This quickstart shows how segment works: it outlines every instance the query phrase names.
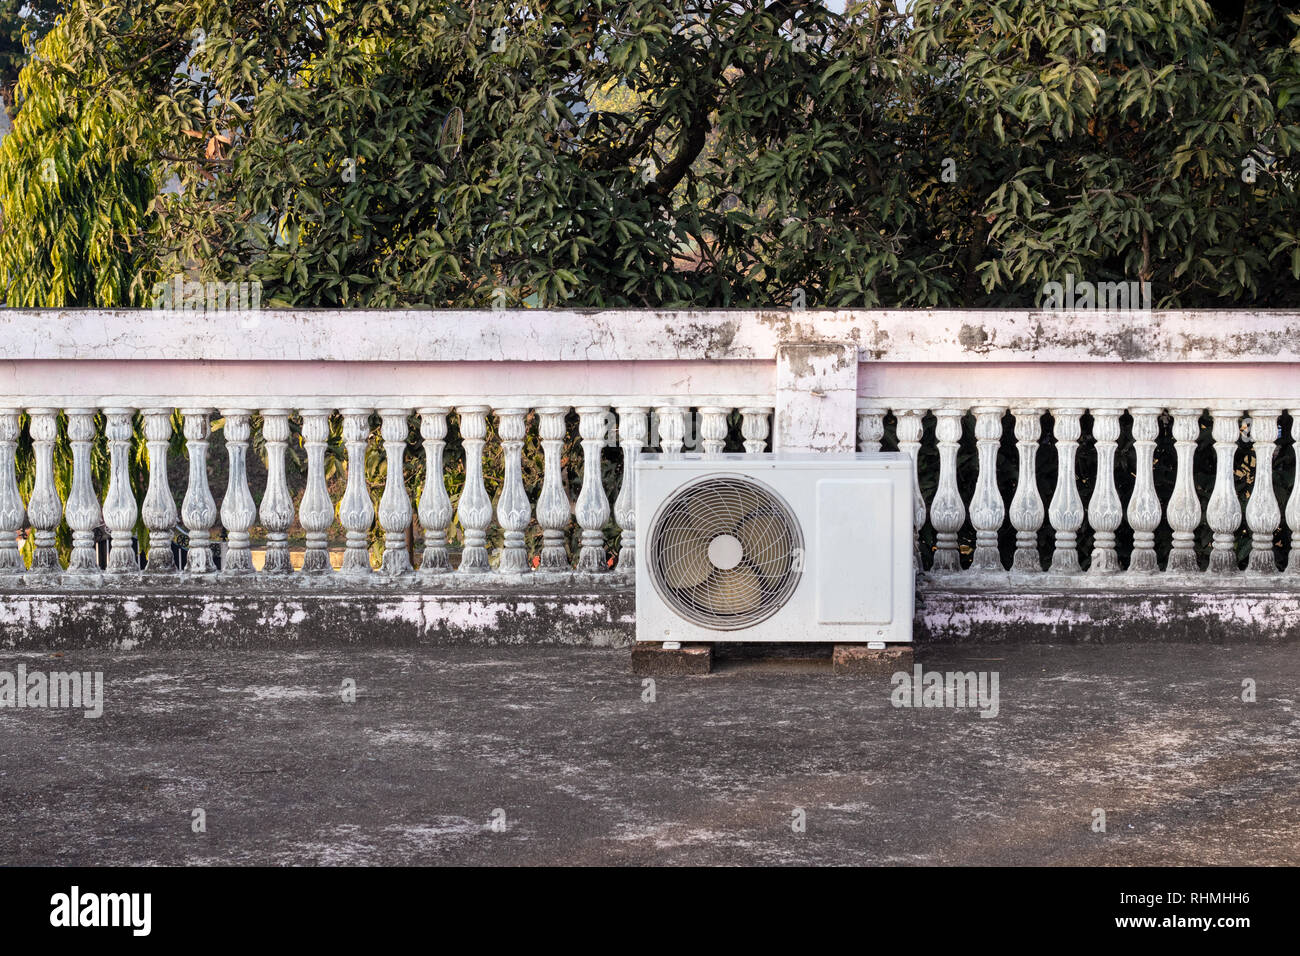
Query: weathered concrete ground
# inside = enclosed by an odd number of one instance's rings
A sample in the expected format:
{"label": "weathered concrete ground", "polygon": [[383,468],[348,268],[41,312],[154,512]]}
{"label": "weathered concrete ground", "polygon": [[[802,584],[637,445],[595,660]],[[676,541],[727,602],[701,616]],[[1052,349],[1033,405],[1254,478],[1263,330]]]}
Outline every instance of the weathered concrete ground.
{"label": "weathered concrete ground", "polygon": [[[0,864],[409,863],[535,864],[564,863],[1300,864],[1300,656],[1294,647],[1184,645],[1018,646],[934,647],[917,654],[926,669],[999,672],[1000,715],[984,720],[973,710],[892,708],[888,680],[830,676],[829,665],[776,660],[723,667],[709,677],[658,678],[654,703],[630,672],[627,650],[472,647],[292,652],[4,653],[0,670],[103,670],[106,712],[98,721],[70,711],[0,710]],[[1107,833],[1091,831],[1094,807],[1107,810]],[[1245,678],[1257,681],[1257,703],[1239,699]],[[207,833],[191,832],[195,807],[205,810]],[[806,812],[806,833],[792,832],[792,812]],[[356,703],[343,702],[340,687],[355,679]],[[490,826],[498,807],[506,814],[504,833]]]}

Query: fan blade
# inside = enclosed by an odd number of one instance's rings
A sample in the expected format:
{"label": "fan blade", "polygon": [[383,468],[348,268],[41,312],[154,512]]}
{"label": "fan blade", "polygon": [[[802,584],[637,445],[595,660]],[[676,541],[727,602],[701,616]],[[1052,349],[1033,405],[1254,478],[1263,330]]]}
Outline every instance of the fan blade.
{"label": "fan blade", "polygon": [[765,582],[780,578],[787,573],[791,565],[789,537],[785,524],[774,515],[759,513],[751,516],[742,521],[735,533],[741,543],[746,558],[756,569]]}
{"label": "fan blade", "polygon": [[708,557],[708,540],[697,526],[693,517],[688,511],[673,512],[665,518],[660,533],[668,545],[665,549],[664,576],[667,584],[674,589],[692,588],[704,583],[713,569]]}
{"label": "fan blade", "polygon": [[745,613],[756,608],[763,599],[759,578],[752,568],[743,563],[729,570],[714,570],[706,582],[692,593],[696,603],[711,613],[724,615]]}

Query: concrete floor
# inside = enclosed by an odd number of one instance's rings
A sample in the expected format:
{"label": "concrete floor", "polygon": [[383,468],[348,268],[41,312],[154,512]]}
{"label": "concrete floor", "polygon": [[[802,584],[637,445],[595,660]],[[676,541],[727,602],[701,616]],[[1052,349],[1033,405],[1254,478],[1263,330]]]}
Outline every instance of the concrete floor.
{"label": "concrete floor", "polygon": [[[1042,646],[931,647],[917,654],[926,669],[999,672],[1000,715],[986,720],[970,709],[894,709],[888,679],[833,677],[827,664],[774,660],[727,664],[709,677],[657,679],[655,702],[644,702],[642,680],[630,674],[627,650],[440,648],[393,651],[70,653],[0,655],[0,670],[103,670],[106,713],[96,721],[68,711],[0,709],[0,864],[489,864],[598,863],[1111,864],[1300,864],[1300,655],[1293,646]],[[1257,681],[1257,703],[1240,701],[1243,678]],[[1107,811],[1107,833],[1092,832],[1094,808]],[[207,833],[192,833],[193,809],[205,810]],[[356,680],[356,703],[342,702],[343,680]],[[806,832],[791,829],[798,808],[806,814]],[[505,811],[504,832],[491,828],[496,809]]]}

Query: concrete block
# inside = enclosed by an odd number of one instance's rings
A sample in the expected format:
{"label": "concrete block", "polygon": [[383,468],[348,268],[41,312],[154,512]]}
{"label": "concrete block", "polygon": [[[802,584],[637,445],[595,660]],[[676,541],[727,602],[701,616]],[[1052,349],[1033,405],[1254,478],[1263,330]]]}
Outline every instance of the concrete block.
{"label": "concrete block", "polygon": [[863,644],[837,644],[834,648],[832,658],[832,671],[837,675],[872,676],[889,677],[898,670],[911,671],[914,661],[913,649],[911,644],[899,644],[889,645],[882,649],[872,649]]}
{"label": "concrete block", "polygon": [[676,649],[666,649],[659,642],[638,642],[633,645],[631,656],[633,673],[639,676],[683,676],[709,674],[712,668],[713,648],[712,644],[686,644]]}

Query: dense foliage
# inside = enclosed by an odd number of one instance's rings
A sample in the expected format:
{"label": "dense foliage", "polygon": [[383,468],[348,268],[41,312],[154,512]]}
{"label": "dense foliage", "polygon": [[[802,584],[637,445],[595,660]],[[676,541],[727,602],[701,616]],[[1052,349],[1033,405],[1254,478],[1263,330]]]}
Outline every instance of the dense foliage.
{"label": "dense foliage", "polygon": [[[816,2],[739,3],[582,0],[518,3],[429,0],[126,0],[114,3],[67,0],[58,43],[29,65],[15,127],[27,143],[62,136],[79,169],[102,185],[95,199],[62,213],[82,226],[81,259],[113,254],[135,281],[125,292],[101,264],[84,270],[95,282],[16,281],[51,270],[50,236],[29,228],[0,248],[9,304],[93,303],[117,296],[144,303],[155,280],[180,272],[223,281],[260,278],[264,305],[358,306],[619,305],[1027,306],[1040,301],[1045,281],[1150,281],[1155,306],[1300,303],[1300,159],[1300,18],[1280,2],[919,0],[901,15],[891,0],[854,3],[841,15]],[[0,200],[8,211],[31,189],[48,149],[27,147],[0,153]],[[176,185],[140,208],[139,177]]]}

